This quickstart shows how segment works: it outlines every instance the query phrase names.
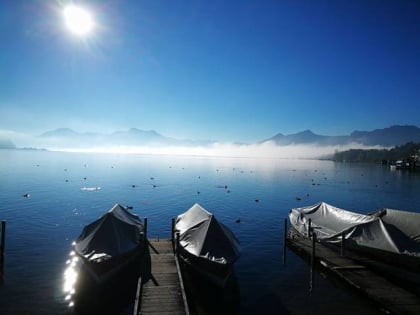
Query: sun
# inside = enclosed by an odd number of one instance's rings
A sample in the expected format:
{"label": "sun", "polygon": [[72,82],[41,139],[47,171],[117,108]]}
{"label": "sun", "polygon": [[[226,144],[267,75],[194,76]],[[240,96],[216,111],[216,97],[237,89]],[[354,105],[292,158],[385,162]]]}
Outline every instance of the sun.
{"label": "sun", "polygon": [[79,6],[73,5],[67,5],[63,10],[63,12],[65,23],[70,32],[78,36],[83,37],[88,35],[93,32],[94,25],[94,21],[91,13],[87,10]]}

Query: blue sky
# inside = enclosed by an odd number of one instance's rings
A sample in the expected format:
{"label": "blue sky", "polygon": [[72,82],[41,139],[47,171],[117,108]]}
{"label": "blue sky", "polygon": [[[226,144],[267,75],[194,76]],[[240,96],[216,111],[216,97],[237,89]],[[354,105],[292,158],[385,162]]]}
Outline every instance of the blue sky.
{"label": "blue sky", "polygon": [[110,132],[134,127],[147,130],[153,129],[169,137],[251,142],[268,138],[277,133],[289,134],[309,129],[319,134],[332,135],[348,134],[354,130],[371,130],[397,124],[420,125],[420,1],[373,0],[287,1],[78,1],[92,12],[96,26],[90,37],[78,38],[65,29],[62,8],[68,1],[14,0],[3,3],[0,12],[0,129],[35,134],[61,127],[69,127],[79,131]]}

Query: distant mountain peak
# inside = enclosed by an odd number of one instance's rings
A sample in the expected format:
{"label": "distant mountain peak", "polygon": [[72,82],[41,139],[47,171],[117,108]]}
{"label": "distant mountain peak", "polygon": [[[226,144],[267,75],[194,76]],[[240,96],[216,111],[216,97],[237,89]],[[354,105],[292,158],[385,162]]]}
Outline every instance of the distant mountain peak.
{"label": "distant mountain peak", "polygon": [[381,129],[376,129],[372,131],[353,131],[350,135],[344,136],[328,136],[318,135],[307,129],[301,132],[284,136],[281,133],[261,142],[272,141],[279,145],[302,144],[333,145],[343,145],[353,143],[358,143],[364,145],[372,145],[391,146],[402,145],[408,142],[420,142],[420,127],[409,125],[395,125]]}
{"label": "distant mountain peak", "polygon": [[116,131],[110,134],[92,133],[87,132],[83,133],[79,133],[69,128],[60,128],[54,130],[48,131],[39,136],[39,142],[44,147],[60,148],[65,147],[75,148],[82,147],[98,147],[121,146],[183,146],[204,145],[208,145],[209,141],[179,140],[164,136],[153,130],[143,130],[136,128],[130,128],[124,131]]}
{"label": "distant mountain peak", "polygon": [[152,135],[157,136],[161,136],[161,134],[160,134],[154,130],[143,130],[136,128],[131,128],[127,131],[130,133],[134,133],[139,134],[139,133]]}
{"label": "distant mountain peak", "polygon": [[39,136],[41,137],[60,137],[75,136],[80,134],[69,128],[59,128],[57,129],[45,132],[44,133]]}
{"label": "distant mountain peak", "polygon": [[301,132],[296,133],[295,135],[317,135],[311,131],[312,130],[307,129]]}

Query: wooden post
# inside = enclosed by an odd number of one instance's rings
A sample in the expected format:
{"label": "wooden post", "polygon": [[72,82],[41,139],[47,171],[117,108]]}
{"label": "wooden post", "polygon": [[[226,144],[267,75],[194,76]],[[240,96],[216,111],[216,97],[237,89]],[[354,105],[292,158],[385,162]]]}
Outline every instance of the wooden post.
{"label": "wooden post", "polygon": [[341,256],[344,257],[345,255],[345,234],[343,231],[341,234]]}
{"label": "wooden post", "polygon": [[141,303],[141,299],[142,285],[142,280],[141,275],[138,280],[136,295],[134,307],[134,315],[138,315],[140,313]]}
{"label": "wooden post", "polygon": [[310,290],[309,288],[310,294],[311,294],[313,290],[314,284],[315,258],[315,250],[316,238],[316,234],[312,232],[312,244],[311,261],[310,280]]}
{"label": "wooden post", "polygon": [[6,221],[1,221],[1,230],[0,249],[0,279],[2,279],[4,274],[4,260],[5,244],[6,226]]}
{"label": "wooden post", "polygon": [[312,236],[311,235],[311,231],[312,227],[311,228],[312,222],[310,218],[308,221],[308,237]]}
{"label": "wooden post", "polygon": [[171,237],[173,241],[175,238],[175,218],[172,218],[171,221],[172,221],[171,224]]}
{"label": "wooden post", "polygon": [[173,250],[174,253],[175,251],[175,218],[172,218],[171,221],[171,238]]}
{"label": "wooden post", "polygon": [[180,241],[180,233],[178,232],[176,232],[176,254],[179,259],[179,255]]}
{"label": "wooden post", "polygon": [[286,249],[287,233],[288,224],[287,222],[287,218],[285,218],[284,221],[284,225],[283,242],[283,263],[285,266],[286,262]]}
{"label": "wooden post", "polygon": [[144,219],[144,245],[146,249],[147,243],[147,234],[148,220],[146,216]]}

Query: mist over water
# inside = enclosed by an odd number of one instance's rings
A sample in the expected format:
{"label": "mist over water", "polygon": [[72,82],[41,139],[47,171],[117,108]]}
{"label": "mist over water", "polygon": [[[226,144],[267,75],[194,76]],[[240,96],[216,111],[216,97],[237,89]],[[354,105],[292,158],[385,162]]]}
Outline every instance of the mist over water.
{"label": "mist over water", "polygon": [[[420,211],[420,178],[416,173],[394,172],[380,165],[336,163],[329,161],[268,158],[192,157],[177,155],[105,154],[8,150],[0,150],[0,219],[7,220],[5,280],[0,289],[0,309],[3,315],[30,312],[34,314],[72,313],[75,309],[69,306],[64,290],[64,275],[72,248],[71,244],[78,236],[83,226],[95,220],[117,203],[133,206],[133,212],[149,219],[149,236],[164,238],[170,235],[170,220],[198,202],[232,230],[241,242],[242,254],[235,267],[239,285],[240,296],[238,309],[240,314],[334,314],[338,308],[346,314],[358,313],[369,314],[379,313],[375,307],[341,286],[317,274],[314,295],[308,296],[309,269],[305,262],[289,251],[287,266],[282,265],[282,240],[284,219],[290,209],[323,201],[342,208],[363,213],[386,207],[410,211]],[[325,296],[329,296],[329,302],[325,304]]]}
{"label": "mist over water", "polygon": [[26,134],[4,130],[0,130],[0,138],[8,139],[12,139],[18,148],[31,148],[46,149],[51,151],[68,152],[91,153],[130,154],[139,154],[194,156],[223,157],[271,158],[290,159],[308,159],[331,158],[335,152],[344,151],[351,149],[386,149],[387,147],[376,145],[365,145],[355,142],[331,145],[314,143],[306,144],[293,143],[285,145],[280,145],[273,141],[268,141],[253,143],[211,142],[205,144],[173,145],[162,144],[158,142],[145,145],[129,145],[109,144],[105,141],[100,141],[100,144],[96,143],[95,136],[84,136],[82,140],[78,139],[64,140],[59,137],[44,138],[31,136]]}
{"label": "mist over water", "polygon": [[167,147],[163,146],[119,146],[101,147],[79,148],[64,148],[54,147],[49,149],[53,151],[88,153],[134,154],[168,155],[213,157],[244,158],[264,158],[287,159],[308,159],[331,158],[335,152],[344,151],[351,149],[384,149],[380,146],[366,146],[359,144],[338,145],[330,146],[307,145],[297,144],[280,146],[271,141],[258,144],[245,144],[217,143],[207,146],[186,147],[178,146]]}

